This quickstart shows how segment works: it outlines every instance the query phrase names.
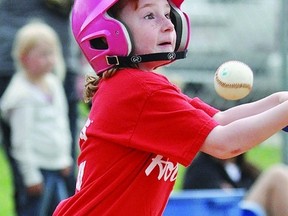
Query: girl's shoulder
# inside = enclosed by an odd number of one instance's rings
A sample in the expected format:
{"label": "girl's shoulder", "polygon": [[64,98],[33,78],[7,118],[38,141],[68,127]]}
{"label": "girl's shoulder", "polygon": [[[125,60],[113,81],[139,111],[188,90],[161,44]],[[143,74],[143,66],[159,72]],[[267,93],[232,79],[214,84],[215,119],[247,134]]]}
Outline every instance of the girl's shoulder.
{"label": "girl's shoulder", "polygon": [[29,82],[22,72],[18,72],[13,75],[12,79],[9,84],[2,96],[1,99],[1,108],[4,109],[10,109],[25,105],[26,104],[31,102],[34,98],[33,99],[34,90]]}
{"label": "girl's shoulder", "polygon": [[14,74],[11,80],[4,93],[3,97],[12,97],[17,98],[22,95],[25,95],[29,93],[29,85],[28,81],[25,77],[23,73],[19,72],[18,72]]}

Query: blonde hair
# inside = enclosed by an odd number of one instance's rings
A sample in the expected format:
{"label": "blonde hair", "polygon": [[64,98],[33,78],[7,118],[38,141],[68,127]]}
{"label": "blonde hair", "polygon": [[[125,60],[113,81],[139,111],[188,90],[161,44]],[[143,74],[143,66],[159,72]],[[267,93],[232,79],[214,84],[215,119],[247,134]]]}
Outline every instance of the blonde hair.
{"label": "blonde hair", "polygon": [[15,63],[15,65],[18,71],[23,71],[23,67],[21,57],[25,55],[41,41],[45,41],[54,48],[56,55],[56,63],[54,69],[55,74],[63,81],[65,76],[66,68],[62,51],[62,47],[60,41],[56,32],[53,28],[48,25],[40,20],[36,19],[31,21],[25,25],[17,32],[12,49],[12,57]]}
{"label": "blonde hair", "polygon": [[111,77],[116,73],[119,68],[112,68],[112,69],[105,71],[102,75],[98,77],[92,76],[90,75],[86,77],[86,80],[84,92],[84,102],[86,103],[90,102],[92,98],[98,89],[100,87],[98,86],[101,79],[106,79]]}

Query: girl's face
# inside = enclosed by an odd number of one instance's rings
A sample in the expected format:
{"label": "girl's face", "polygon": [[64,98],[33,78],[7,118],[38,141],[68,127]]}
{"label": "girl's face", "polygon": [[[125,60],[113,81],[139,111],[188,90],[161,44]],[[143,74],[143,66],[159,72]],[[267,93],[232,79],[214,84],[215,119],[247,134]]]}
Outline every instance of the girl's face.
{"label": "girl's face", "polygon": [[37,79],[37,78],[41,77],[47,73],[52,71],[52,70],[55,65],[56,57],[55,58],[54,46],[51,46],[51,44],[40,41],[23,56],[22,57],[22,64],[29,76],[29,77]]}
{"label": "girl's face", "polygon": [[[166,0],[139,0],[137,8],[135,10],[135,4],[128,3],[119,14],[119,19],[126,24],[131,33],[134,46],[134,54],[140,55],[143,54],[147,54],[163,52],[173,52],[175,48],[176,38],[176,33],[173,24],[170,19],[170,6]],[[161,65],[165,63],[165,61],[157,61],[153,62],[143,63],[139,64],[140,69],[148,70],[152,70],[156,67]]]}

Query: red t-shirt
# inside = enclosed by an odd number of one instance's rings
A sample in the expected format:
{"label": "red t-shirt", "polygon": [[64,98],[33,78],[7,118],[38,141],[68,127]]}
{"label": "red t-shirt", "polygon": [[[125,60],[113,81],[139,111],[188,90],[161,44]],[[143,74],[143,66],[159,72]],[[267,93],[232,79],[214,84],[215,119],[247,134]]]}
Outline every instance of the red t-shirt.
{"label": "red t-shirt", "polygon": [[54,214],[61,216],[83,215],[116,216],[128,215],[147,216],[155,216],[162,215],[177,176],[178,163],[188,166],[201,147],[208,134],[217,124],[211,117],[218,111],[197,98],[191,99],[183,94],[162,75],[150,72],[145,72],[135,69],[126,69],[117,72],[113,77],[100,81],[100,87],[93,99],[90,115],[80,135],[80,146],[81,152],[78,159],[79,171],[75,195],[60,204]]}

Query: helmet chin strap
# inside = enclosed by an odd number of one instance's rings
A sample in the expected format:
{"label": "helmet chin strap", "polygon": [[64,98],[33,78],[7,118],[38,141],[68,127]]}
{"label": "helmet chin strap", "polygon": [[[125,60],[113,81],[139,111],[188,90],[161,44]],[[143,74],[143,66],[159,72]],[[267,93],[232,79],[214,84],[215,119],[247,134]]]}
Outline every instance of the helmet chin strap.
{"label": "helmet chin strap", "polygon": [[174,60],[186,58],[188,49],[183,51],[175,52],[171,52],[157,53],[140,55],[124,56],[106,56],[106,58],[107,64],[112,65],[123,65],[136,64],[144,62],[148,62],[159,61],[168,60],[172,61]]}

